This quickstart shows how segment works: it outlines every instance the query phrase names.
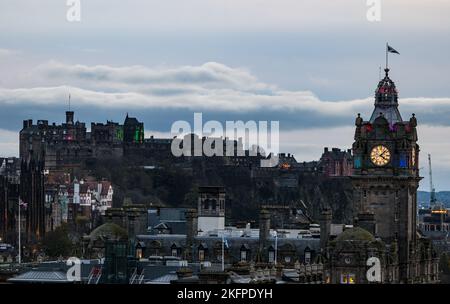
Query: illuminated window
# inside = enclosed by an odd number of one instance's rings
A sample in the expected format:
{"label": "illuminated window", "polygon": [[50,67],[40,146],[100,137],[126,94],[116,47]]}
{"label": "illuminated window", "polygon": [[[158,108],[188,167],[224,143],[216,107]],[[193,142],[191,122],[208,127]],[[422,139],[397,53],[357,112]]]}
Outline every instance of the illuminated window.
{"label": "illuminated window", "polygon": [[205,253],[203,249],[199,249],[198,254],[199,261],[204,261],[205,259]]}
{"label": "illuminated window", "polygon": [[354,274],[349,274],[348,279],[348,284],[354,284],[356,283],[355,276]]}
{"label": "illuminated window", "polygon": [[343,273],[345,274],[341,274],[341,278],[340,283],[343,284],[354,284],[356,283],[356,279],[354,274],[353,274]]}
{"label": "illuminated window", "polygon": [[399,167],[402,168],[407,168],[408,160],[407,162],[407,157],[405,155],[401,155],[399,161]]}
{"label": "illuminated window", "polygon": [[358,169],[361,168],[361,158],[359,157],[355,157],[354,160],[354,168]]}

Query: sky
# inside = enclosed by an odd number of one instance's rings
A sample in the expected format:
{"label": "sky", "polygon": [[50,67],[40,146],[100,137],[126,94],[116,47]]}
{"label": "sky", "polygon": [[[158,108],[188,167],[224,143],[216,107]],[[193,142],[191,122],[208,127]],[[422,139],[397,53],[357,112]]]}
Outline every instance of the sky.
{"label": "sky", "polygon": [[318,160],[324,147],[351,148],[354,132],[354,120],[358,112],[368,120],[373,109],[374,91],[379,79],[380,66],[384,68],[386,41],[401,54],[389,56],[390,77],[396,82],[402,116],[405,121],[415,112],[418,119],[419,144],[421,149],[421,189],[429,190],[427,154],[432,153],[435,190],[450,190],[450,119],[450,17],[450,0],[380,0],[380,22],[369,22],[366,15],[370,7],[362,0],[174,0],[157,1],[80,0],[80,22],[68,22],[67,17],[68,7],[66,1],[52,0],[29,1],[19,0],[1,0],[0,6],[0,156],[18,156],[18,133],[24,119],[43,119],[59,123],[64,120],[64,113],[68,108],[68,94],[77,120],[88,122],[123,121],[127,112],[145,123],[146,135],[168,136],[173,122],[177,120],[193,120],[193,112],[202,112],[204,120],[280,121],[280,152],[293,153],[298,161]]}

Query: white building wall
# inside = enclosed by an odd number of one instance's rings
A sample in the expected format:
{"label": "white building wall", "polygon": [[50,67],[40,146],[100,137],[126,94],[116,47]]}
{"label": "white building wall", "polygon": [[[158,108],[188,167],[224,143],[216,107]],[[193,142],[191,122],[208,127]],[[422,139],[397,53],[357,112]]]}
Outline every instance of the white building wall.
{"label": "white building wall", "polygon": [[218,230],[223,230],[225,227],[225,217],[198,217],[198,230],[202,232],[199,232],[199,235],[204,235],[208,233],[209,231]]}

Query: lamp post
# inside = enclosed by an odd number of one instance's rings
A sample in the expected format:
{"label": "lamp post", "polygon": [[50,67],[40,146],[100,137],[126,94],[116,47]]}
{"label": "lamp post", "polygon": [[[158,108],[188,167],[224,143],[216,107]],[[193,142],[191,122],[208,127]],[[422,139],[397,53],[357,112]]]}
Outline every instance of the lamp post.
{"label": "lamp post", "polygon": [[278,244],[277,239],[278,239],[277,235],[277,231],[275,231],[275,253],[274,262],[276,266],[277,264],[277,246]]}
{"label": "lamp post", "polygon": [[221,260],[222,264],[222,273],[224,270],[224,242],[225,244],[224,234],[222,234],[222,260],[221,258],[222,262]]}
{"label": "lamp post", "polygon": [[21,263],[21,227],[21,199],[19,196],[18,207],[18,248],[18,260],[19,266]]}

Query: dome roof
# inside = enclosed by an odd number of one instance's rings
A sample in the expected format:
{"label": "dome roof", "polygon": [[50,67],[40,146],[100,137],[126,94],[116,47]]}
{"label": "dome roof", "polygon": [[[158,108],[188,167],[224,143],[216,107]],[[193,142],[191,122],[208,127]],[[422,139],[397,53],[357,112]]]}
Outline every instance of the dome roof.
{"label": "dome roof", "polygon": [[366,241],[371,242],[376,240],[374,236],[368,231],[364,229],[359,227],[355,227],[355,228],[348,229],[341,233],[336,239],[337,242],[348,241]]}
{"label": "dome roof", "polygon": [[89,236],[91,241],[94,241],[98,239],[105,239],[116,240],[127,239],[128,236],[126,230],[118,225],[113,223],[105,223],[92,231]]}
{"label": "dome roof", "polygon": [[388,77],[389,69],[385,69],[385,77],[382,79],[380,81],[375,92],[375,108],[373,112],[371,117],[370,122],[373,123],[375,119],[381,115],[386,118],[388,122],[392,125],[398,122],[403,122],[399,111],[398,110],[398,92],[396,88],[395,83]]}

